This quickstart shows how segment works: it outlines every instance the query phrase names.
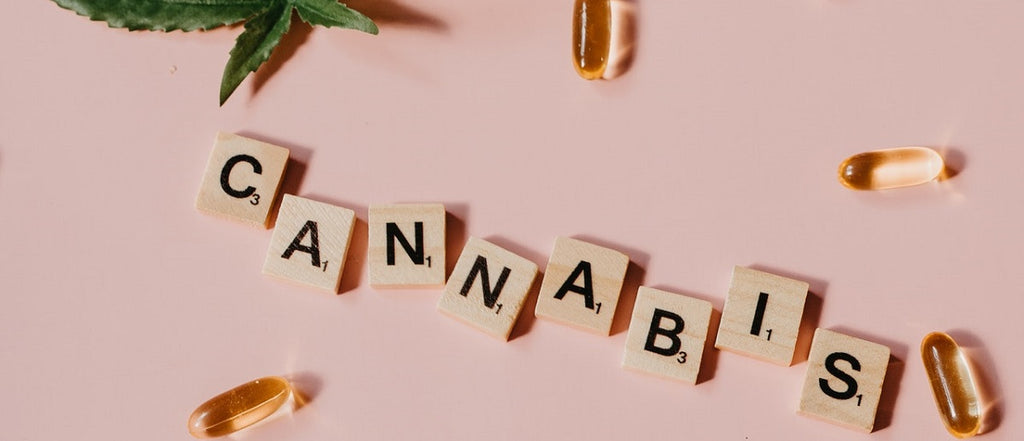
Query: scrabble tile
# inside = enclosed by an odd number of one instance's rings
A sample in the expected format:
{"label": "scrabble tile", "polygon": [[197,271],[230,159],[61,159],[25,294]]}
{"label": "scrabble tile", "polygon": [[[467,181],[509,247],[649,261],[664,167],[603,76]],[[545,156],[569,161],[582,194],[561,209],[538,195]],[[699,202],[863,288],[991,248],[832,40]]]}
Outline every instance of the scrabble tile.
{"label": "scrabble tile", "polygon": [[337,292],[355,222],[355,212],[349,209],[286,194],[283,198],[262,273],[332,292]]}
{"label": "scrabble tile", "polygon": [[368,220],[369,239],[368,244],[368,260],[371,287],[388,288],[442,287],[445,282],[446,247],[445,236],[445,207],[441,204],[398,204],[370,206]]}
{"label": "scrabble tile", "polygon": [[438,305],[438,311],[462,321],[492,336],[507,341],[526,299],[538,271],[535,263],[479,238],[470,237],[449,279]]}
{"label": "scrabble tile", "polygon": [[268,227],[271,208],[278,192],[289,155],[289,150],[284,148],[228,133],[219,133],[204,174],[196,204],[197,210],[257,226]]}
{"label": "scrabble tile", "polygon": [[847,427],[867,432],[872,432],[891,350],[886,346],[820,328],[815,331],[808,360],[808,368],[799,405],[799,413]]}
{"label": "scrabble tile", "polygon": [[715,347],[749,356],[780,365],[789,366],[792,362],[808,289],[808,283],[738,266],[733,269],[732,282],[726,300],[716,341]]}
{"label": "scrabble tile", "polygon": [[712,306],[710,302],[646,287],[640,287],[635,302],[627,338],[623,362],[623,367],[675,380],[696,384],[711,318]]}
{"label": "scrabble tile", "polygon": [[537,316],[599,334],[609,336],[614,315],[630,258],[620,252],[578,240],[563,237],[557,239],[545,272],[535,312]]}

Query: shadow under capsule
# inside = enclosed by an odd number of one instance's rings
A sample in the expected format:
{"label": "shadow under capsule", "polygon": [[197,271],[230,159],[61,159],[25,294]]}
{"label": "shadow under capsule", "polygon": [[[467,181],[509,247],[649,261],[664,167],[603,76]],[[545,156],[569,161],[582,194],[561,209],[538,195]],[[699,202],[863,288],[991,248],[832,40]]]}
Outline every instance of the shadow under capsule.
{"label": "shadow under capsule", "polygon": [[939,181],[945,181],[959,175],[966,167],[967,163],[967,159],[963,152],[956,148],[946,147],[936,149],[943,158],[944,164],[944,169],[940,174],[938,178]]}

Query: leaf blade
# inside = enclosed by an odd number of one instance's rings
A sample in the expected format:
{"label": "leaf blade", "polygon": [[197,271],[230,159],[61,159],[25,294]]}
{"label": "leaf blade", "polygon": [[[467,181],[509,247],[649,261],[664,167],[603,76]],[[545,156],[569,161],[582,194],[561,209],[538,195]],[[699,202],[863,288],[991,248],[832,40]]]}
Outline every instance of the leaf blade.
{"label": "leaf blade", "polygon": [[290,26],[291,16],[293,5],[289,0],[274,0],[266,10],[246,21],[245,30],[239,36],[231,52],[222,77],[220,92],[220,105],[223,105],[248,74],[258,69],[268,58]]}
{"label": "leaf blade", "polygon": [[336,27],[353,29],[375,35],[380,31],[372,20],[361,13],[345,6],[336,0],[297,0],[295,4],[300,18],[305,22],[311,25],[318,25],[326,27]]}
{"label": "leaf blade", "polygon": [[52,0],[59,6],[96,21],[103,21],[113,28],[126,28],[130,30],[143,30],[166,31],[181,30],[186,32],[201,29],[208,29],[240,22],[268,8],[267,0]]}

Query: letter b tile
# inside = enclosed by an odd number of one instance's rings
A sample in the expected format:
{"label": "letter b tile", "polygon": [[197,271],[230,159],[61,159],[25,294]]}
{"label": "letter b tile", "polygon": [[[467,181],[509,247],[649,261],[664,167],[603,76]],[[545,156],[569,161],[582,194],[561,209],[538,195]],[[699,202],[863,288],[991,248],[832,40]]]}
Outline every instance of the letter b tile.
{"label": "letter b tile", "polygon": [[667,378],[695,384],[699,373],[713,307],[710,302],[646,287],[640,287],[637,295],[628,333],[622,367]]}

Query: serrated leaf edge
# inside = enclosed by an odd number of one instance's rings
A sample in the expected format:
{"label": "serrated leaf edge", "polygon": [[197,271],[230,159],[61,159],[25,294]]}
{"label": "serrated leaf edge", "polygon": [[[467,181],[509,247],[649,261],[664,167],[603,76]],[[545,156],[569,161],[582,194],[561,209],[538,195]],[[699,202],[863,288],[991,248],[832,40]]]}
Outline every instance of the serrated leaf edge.
{"label": "serrated leaf edge", "polygon": [[[265,11],[269,8],[270,2],[263,8],[258,10],[247,17],[240,18],[235,20],[226,20],[214,25],[205,27],[201,26],[190,27],[164,26],[148,26],[140,24],[128,24],[124,18],[108,16],[102,13],[95,15],[90,15],[85,11],[77,9],[68,4],[65,4],[57,0],[52,1],[61,8],[74,12],[76,15],[87,18],[91,21],[104,22],[109,28],[116,29],[126,29],[129,31],[136,31],[143,30],[152,31],[171,32],[175,31],[190,32],[198,30],[208,30],[245,21]],[[243,3],[247,4],[257,4],[261,1],[253,1]],[[195,4],[202,4],[200,1]]]}
{"label": "serrated leaf edge", "polygon": [[357,30],[374,35],[379,34],[379,29],[376,24],[371,19],[355,9],[350,8],[344,3],[337,4],[358,16],[364,18],[369,27],[350,26],[346,25],[342,26],[334,26],[317,24],[306,18],[306,14],[315,15],[319,17],[330,18],[313,8],[307,7],[302,0],[296,0],[294,3],[297,12],[302,21],[312,26],[318,25],[329,28],[334,27]]}

